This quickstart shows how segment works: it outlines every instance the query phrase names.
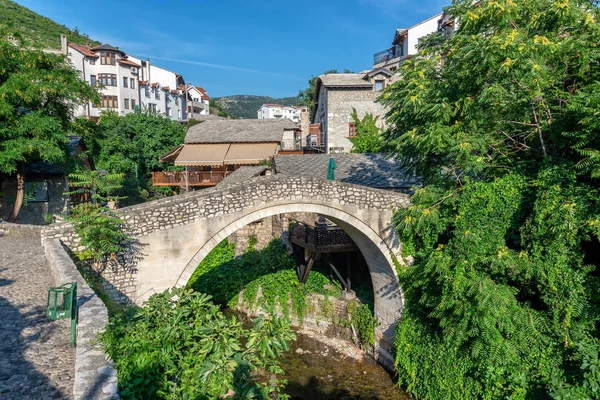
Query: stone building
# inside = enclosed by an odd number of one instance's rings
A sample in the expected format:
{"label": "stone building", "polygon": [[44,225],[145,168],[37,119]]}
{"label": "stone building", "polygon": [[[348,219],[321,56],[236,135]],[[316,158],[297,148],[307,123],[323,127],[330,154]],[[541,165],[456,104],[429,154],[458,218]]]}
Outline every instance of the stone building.
{"label": "stone building", "polygon": [[383,127],[385,110],[381,104],[376,101],[383,89],[400,78],[384,67],[373,70],[356,74],[326,74],[319,77],[316,84],[316,98],[315,111],[313,117],[313,124],[320,124],[320,141],[317,145],[321,146],[326,153],[349,153],[352,149],[352,144],[350,140],[356,133],[356,125],[352,117],[353,108],[357,111],[357,116],[362,119],[368,113],[379,117],[378,123]]}

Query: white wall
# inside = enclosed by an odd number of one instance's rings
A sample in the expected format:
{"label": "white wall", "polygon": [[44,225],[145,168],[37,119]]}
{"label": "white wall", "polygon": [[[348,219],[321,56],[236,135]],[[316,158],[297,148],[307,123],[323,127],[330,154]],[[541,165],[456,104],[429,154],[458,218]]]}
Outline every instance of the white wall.
{"label": "white wall", "polygon": [[438,29],[438,21],[441,17],[441,13],[419,23],[408,29],[407,38],[404,45],[405,55],[413,55],[418,52],[417,47],[418,43],[421,38],[437,31]]}
{"label": "white wall", "polygon": [[263,105],[257,112],[258,119],[286,118],[290,119],[293,122],[299,124],[300,122],[300,118],[301,110],[297,108],[284,106],[278,107]]}

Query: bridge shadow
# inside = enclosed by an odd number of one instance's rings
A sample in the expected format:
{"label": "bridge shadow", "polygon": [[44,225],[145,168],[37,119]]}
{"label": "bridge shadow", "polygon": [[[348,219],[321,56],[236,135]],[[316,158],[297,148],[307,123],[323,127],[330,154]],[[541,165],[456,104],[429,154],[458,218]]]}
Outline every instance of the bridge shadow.
{"label": "bridge shadow", "polygon": [[[49,321],[45,315],[45,307],[41,306],[34,307],[24,311],[24,307],[15,307],[7,298],[0,296],[0,314],[2,318],[2,327],[0,331],[0,397],[5,400],[33,398],[70,398],[70,393],[54,384],[45,373],[51,374],[50,370],[42,372],[38,370],[38,366],[29,362],[27,358],[36,354],[36,358],[42,358],[49,369],[54,368],[54,364],[61,364],[60,357],[56,355],[66,344],[68,340],[68,335],[61,335],[56,332],[59,321]],[[0,286],[10,286],[14,281],[7,279],[0,279]],[[35,348],[34,352],[26,357],[25,352],[31,348]],[[65,336],[65,340],[61,340],[62,336]]]}

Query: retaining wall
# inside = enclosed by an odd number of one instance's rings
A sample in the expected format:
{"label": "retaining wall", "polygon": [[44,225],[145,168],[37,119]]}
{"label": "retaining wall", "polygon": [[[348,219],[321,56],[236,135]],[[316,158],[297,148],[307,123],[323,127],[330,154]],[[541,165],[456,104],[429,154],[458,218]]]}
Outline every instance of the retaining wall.
{"label": "retaining wall", "polygon": [[77,329],[77,340],[75,370],[75,379],[73,391],[74,399],[96,400],[105,399],[119,399],[116,371],[113,366],[113,362],[108,360],[97,338],[98,334],[103,331],[108,323],[108,313],[106,307],[102,301],[87,284],[58,239],[46,239],[43,244],[47,259],[56,283],[77,282],[77,290],[79,310],[79,317]]}

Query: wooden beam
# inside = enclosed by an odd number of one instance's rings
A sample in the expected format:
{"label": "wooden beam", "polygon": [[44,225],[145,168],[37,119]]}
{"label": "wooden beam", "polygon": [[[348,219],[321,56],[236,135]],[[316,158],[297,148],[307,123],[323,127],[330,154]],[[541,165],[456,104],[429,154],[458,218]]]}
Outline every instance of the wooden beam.
{"label": "wooden beam", "polygon": [[344,286],[347,291],[350,291],[350,289],[347,285],[345,280],[343,279],[341,275],[337,270],[332,263],[329,263],[329,265],[335,273]]}
{"label": "wooden beam", "polygon": [[314,263],[317,253],[311,253],[310,257],[309,258],[308,263],[306,267],[303,272],[302,278],[301,279],[301,283],[306,283],[307,280]]}

